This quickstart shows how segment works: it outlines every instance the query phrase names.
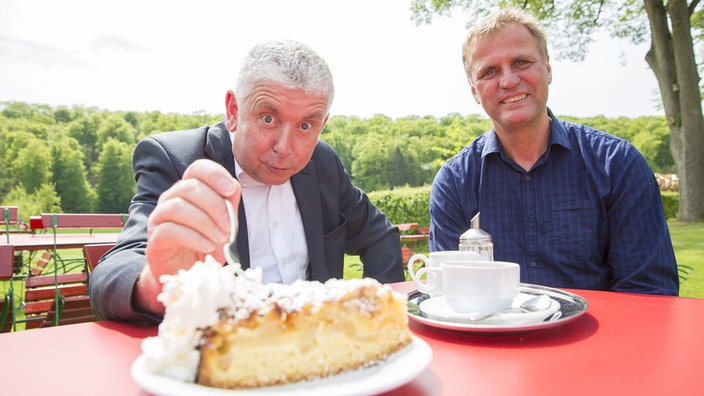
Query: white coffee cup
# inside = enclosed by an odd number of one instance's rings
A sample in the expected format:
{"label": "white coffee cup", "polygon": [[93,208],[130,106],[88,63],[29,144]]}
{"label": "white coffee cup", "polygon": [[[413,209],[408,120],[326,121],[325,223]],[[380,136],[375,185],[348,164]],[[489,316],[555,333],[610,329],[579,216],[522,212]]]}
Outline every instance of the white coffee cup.
{"label": "white coffee cup", "polygon": [[[429,267],[420,268],[417,272],[415,282],[419,291],[433,295],[433,293],[441,293],[450,308],[454,311],[460,313],[468,313],[487,314],[511,307],[514,298],[518,295],[520,279],[520,266],[516,263],[497,261],[486,261],[465,260],[461,261],[445,261],[435,268]],[[425,283],[420,279],[424,273],[427,278]]]}
{"label": "white coffee cup", "polygon": [[446,251],[438,251],[430,252],[427,258],[422,254],[414,254],[409,260],[407,264],[408,272],[412,280],[416,281],[417,275],[414,271],[414,267],[418,262],[422,262],[424,267],[437,268],[441,263],[449,261],[460,261],[481,260],[481,256],[476,252],[452,250]]}

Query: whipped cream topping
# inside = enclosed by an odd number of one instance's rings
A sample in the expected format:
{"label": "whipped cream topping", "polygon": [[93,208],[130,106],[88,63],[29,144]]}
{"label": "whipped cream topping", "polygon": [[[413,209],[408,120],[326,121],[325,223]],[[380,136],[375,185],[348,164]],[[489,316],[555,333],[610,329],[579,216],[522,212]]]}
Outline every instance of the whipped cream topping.
{"label": "whipped cream topping", "polygon": [[[405,298],[405,295],[393,292],[389,286],[380,284],[372,278],[346,280],[332,279],[324,283],[313,281],[298,281],[289,285],[274,283],[263,285],[261,268],[242,270],[239,265],[223,266],[208,255],[203,262],[197,262],[188,270],[181,270],[175,275],[162,275],[163,290],[158,298],[165,306],[164,320],[159,326],[159,336],[143,339],[142,348],[147,371],[187,382],[195,382],[200,356],[199,345],[204,330],[218,322],[223,311],[235,321],[248,319],[252,314],[263,315],[277,307],[280,311],[289,313],[299,311],[307,304],[314,310],[324,302],[338,300],[359,287],[379,285],[377,295],[390,294],[396,298]],[[349,300],[363,312],[373,313],[377,308],[373,299],[360,298]]]}

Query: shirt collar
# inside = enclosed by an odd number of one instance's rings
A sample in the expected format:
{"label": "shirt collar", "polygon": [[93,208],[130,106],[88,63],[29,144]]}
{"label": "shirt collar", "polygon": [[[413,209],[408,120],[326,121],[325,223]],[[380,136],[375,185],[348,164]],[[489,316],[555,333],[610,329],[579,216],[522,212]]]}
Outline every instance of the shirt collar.
{"label": "shirt collar", "polygon": [[253,178],[246,173],[241,167],[235,158],[235,174],[243,189],[244,188],[271,187],[269,185],[265,184],[258,181]]}
{"label": "shirt collar", "polygon": [[550,124],[550,132],[551,130],[548,146],[559,145],[564,147],[569,150],[571,147],[570,138],[569,140],[568,134],[564,127],[563,123],[559,122],[550,109],[548,107],[548,114],[552,121]]}
{"label": "shirt collar", "polygon": [[[552,111],[548,108],[547,111],[549,116],[552,121],[550,123],[550,135],[548,145],[550,147],[554,145],[559,145],[568,149],[572,148],[569,139],[562,123],[558,122]],[[493,127],[490,131],[485,134],[485,142],[482,151],[482,158],[483,158],[492,153],[501,153],[504,151]]]}

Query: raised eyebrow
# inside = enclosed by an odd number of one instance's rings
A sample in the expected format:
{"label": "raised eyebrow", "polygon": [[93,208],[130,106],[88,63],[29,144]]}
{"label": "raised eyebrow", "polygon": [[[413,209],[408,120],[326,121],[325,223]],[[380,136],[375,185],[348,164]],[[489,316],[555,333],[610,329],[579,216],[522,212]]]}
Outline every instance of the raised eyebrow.
{"label": "raised eyebrow", "polygon": [[324,112],[316,111],[317,112],[310,113],[302,118],[304,119],[302,120],[318,120],[323,118],[324,116]]}
{"label": "raised eyebrow", "polygon": [[274,106],[268,103],[262,103],[261,107],[265,110],[278,115],[279,114],[279,110]]}

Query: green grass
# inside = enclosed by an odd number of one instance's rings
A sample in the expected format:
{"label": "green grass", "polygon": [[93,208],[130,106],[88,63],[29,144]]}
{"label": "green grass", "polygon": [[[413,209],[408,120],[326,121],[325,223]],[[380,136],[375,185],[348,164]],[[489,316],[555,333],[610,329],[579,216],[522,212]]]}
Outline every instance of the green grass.
{"label": "green grass", "polygon": [[681,270],[681,274],[686,278],[681,282],[680,289],[680,296],[685,297],[691,297],[704,298],[704,222],[694,223],[684,223],[672,221],[669,226],[676,257]]}

